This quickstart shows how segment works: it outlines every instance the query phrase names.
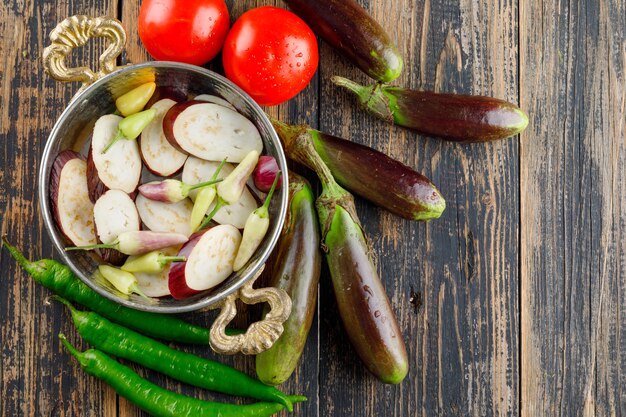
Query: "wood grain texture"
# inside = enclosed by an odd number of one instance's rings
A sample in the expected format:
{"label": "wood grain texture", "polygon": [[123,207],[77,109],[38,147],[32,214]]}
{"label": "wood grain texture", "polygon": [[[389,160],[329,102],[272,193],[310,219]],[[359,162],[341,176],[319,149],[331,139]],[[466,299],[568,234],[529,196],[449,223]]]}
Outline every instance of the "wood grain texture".
{"label": "wood grain texture", "polygon": [[[531,123],[520,139],[473,145],[449,144],[387,125],[360,111],[350,97],[330,84],[333,73],[367,83],[366,77],[326,45],[320,42],[320,69],[310,86],[294,100],[266,111],[292,124],[305,122],[324,131],[375,147],[417,169],[433,180],[449,203],[442,218],[427,224],[401,220],[357,198],[357,209],[378,259],[379,271],[398,317],[410,353],[410,374],[400,386],[383,386],[364,370],[342,330],[327,269],[323,268],[317,317],[298,371],[282,388],[289,393],[303,393],[310,398],[293,415],[309,416],[618,416],[626,413],[626,312],[626,61],[626,5],[623,0],[573,0],[568,2],[519,0],[484,2],[476,0],[359,0],[397,41],[407,66],[397,85],[441,91],[490,95],[517,103],[530,114]],[[0,206],[1,231],[33,258],[55,256],[42,225],[36,193],[36,169],[48,132],[79,86],[58,84],[43,74],[40,57],[50,31],[59,21],[72,14],[119,16],[128,30],[128,48],[120,62],[141,62],[148,59],[135,31],[140,0],[71,0],[59,2],[12,0],[0,4]],[[70,324],[67,312],[58,305],[44,303],[50,292],[29,279],[6,254],[0,250],[0,416],[85,416],[126,417],[146,415],[100,382],[84,374],[57,341],[61,330],[79,347],[85,347]],[[201,399],[247,402],[187,386],[133,365],[138,372],[160,385]],[[254,358],[217,356],[205,347],[181,347],[186,351],[225,362],[254,376]],[[270,4],[285,7],[280,0],[228,0],[232,21],[248,8]],[[95,62],[103,44],[97,40],[71,55],[73,63]],[[187,314],[186,319],[209,326],[216,313]],[[246,308],[240,326],[258,316],[259,308]],[[220,71],[219,58],[208,67]]]}
{"label": "wood grain texture", "polygon": [[[54,122],[77,89],[78,85],[61,85],[43,74],[41,54],[47,43],[47,35],[59,21],[72,14],[116,15],[115,5],[91,1],[50,2],[17,0],[3,3],[0,7],[0,81],[0,142],[4,145],[0,156],[0,217],[2,221],[2,231],[31,258],[49,257],[53,255],[48,237],[42,232],[42,225],[36,193],[37,188],[36,173],[45,140]],[[69,355],[60,345],[57,334],[61,331],[69,335],[72,342],[84,347],[74,336],[70,323],[62,308],[56,303],[49,305],[44,301],[50,293],[22,272],[4,250],[0,254],[0,268],[3,278],[0,288],[0,315],[1,319],[0,342],[0,416],[116,416],[116,403],[113,391],[95,379],[86,378]],[[72,57],[71,63],[95,62],[102,46],[99,41],[92,46],[76,51]]]}
{"label": "wood grain texture", "polygon": [[531,115],[530,127],[522,136],[521,164],[522,330],[522,415],[577,415],[594,416],[623,415],[626,411],[624,345],[626,262],[623,251],[626,245],[625,178],[624,171],[626,152],[625,110],[626,90],[626,8],[623,1],[613,0],[559,2],[554,1],[536,2],[523,0],[520,4],[520,33],[524,33],[520,45],[521,104]]}
{"label": "wood grain texture", "polygon": [[[322,49],[320,126],[322,130],[372,146],[408,164],[432,179],[447,200],[447,209],[439,220],[426,224],[403,221],[358,199],[357,208],[379,260],[379,271],[399,318],[409,353],[411,368],[405,381],[398,387],[383,386],[363,370],[337,321],[328,280],[322,282],[321,355],[335,365],[322,368],[321,379],[328,382],[321,387],[322,416],[390,416],[518,415],[518,223],[518,139],[479,145],[457,145],[422,137],[402,129],[384,124],[360,111],[349,97],[332,86],[327,79],[334,73],[368,83],[366,77],[323,45]],[[391,2],[363,2],[373,16],[397,39],[405,60],[405,71],[395,85],[451,92],[491,95],[517,103],[517,2],[431,1],[418,2],[400,0]]]}

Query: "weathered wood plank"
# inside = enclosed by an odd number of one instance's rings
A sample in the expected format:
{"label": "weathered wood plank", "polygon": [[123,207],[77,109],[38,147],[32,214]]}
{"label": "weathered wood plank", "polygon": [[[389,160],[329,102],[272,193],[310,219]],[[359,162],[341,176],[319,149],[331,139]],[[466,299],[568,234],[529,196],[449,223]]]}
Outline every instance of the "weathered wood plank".
{"label": "weathered wood plank", "polygon": [[523,416],[622,415],[625,403],[624,320],[626,265],[624,254],[626,243],[625,181],[624,172],[626,153],[625,109],[626,92],[626,9],[623,1],[612,0],[560,2],[548,1],[540,3],[523,0],[520,7],[520,33],[525,34],[520,45],[521,102],[531,115],[530,127],[522,138],[521,160],[522,334],[521,396]]}
{"label": "weathered wood plank", "polygon": [[[380,272],[398,316],[408,348],[411,364],[410,374],[400,387],[382,386],[363,370],[339,325],[328,280],[322,282],[321,356],[334,366],[322,366],[321,377],[327,383],[321,386],[322,414],[330,416],[482,415],[516,415],[518,411],[518,202],[518,139],[478,145],[456,145],[420,137],[404,130],[385,125],[359,111],[347,95],[336,90],[328,81],[331,74],[341,74],[367,83],[367,79],[344,59],[334,56],[325,45],[322,71],[320,124],[323,130],[373,146],[414,167],[432,179],[447,199],[448,207],[442,218],[429,224],[419,224],[401,220],[360,200],[357,208],[378,255]],[[445,1],[441,2],[397,0],[393,2],[362,2],[372,14],[397,40],[407,63],[399,85],[453,92],[491,95],[517,102],[517,2]]]}
{"label": "weathered wood plank", "polygon": [[[0,217],[2,221],[2,231],[31,258],[49,257],[53,255],[49,239],[42,231],[42,225],[36,193],[37,187],[36,172],[45,141],[54,122],[77,89],[79,85],[63,85],[53,81],[43,73],[41,54],[49,33],[57,23],[69,15],[82,13],[95,16],[105,14],[116,15],[115,2],[93,1],[47,2],[18,1],[4,2],[0,7],[0,81],[0,134],[3,150],[0,154]],[[77,340],[67,315],[58,303],[47,305],[44,301],[50,292],[32,281],[16,265],[4,250],[0,254],[0,269],[4,272],[0,290],[0,314],[1,320],[0,343],[0,416],[116,416],[116,407],[112,390],[92,378],[85,377],[77,364],[59,344],[57,334],[62,330],[79,347],[85,346]],[[101,42],[94,42],[93,46],[74,52],[72,63],[96,62],[102,46]]]}

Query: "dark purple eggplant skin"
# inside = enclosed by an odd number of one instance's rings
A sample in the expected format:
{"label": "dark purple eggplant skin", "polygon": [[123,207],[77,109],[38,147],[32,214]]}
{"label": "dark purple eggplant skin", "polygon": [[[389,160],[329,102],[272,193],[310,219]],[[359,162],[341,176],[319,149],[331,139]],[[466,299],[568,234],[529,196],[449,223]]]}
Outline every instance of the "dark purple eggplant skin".
{"label": "dark purple eggplant skin", "polygon": [[337,204],[331,212],[332,216],[329,229],[324,238],[323,245],[327,248],[326,255],[338,308],[348,337],[366,367],[384,383],[399,384],[408,373],[408,358],[402,334],[375,266],[370,257],[370,249],[358,221],[350,212],[354,210],[353,203],[344,200],[344,206]]}
{"label": "dark purple eggplant skin", "polygon": [[108,187],[100,180],[97,170],[93,161],[92,146],[90,145],[88,153],[87,162],[87,181],[89,197],[92,203],[96,204],[95,203],[102,195],[108,191]]}
{"label": "dark purple eggplant skin", "polygon": [[381,85],[363,86],[345,78],[334,76],[332,81],[354,93],[365,110],[388,122],[414,130],[421,134],[437,137],[456,142],[483,142],[504,139],[518,134],[528,126],[528,115],[514,104],[506,101],[490,97],[441,93]]}
{"label": "dark purple eggplant skin", "polygon": [[426,177],[398,161],[378,151],[363,145],[320,132],[312,132],[314,146],[324,162],[330,169],[338,183],[350,191],[399,216],[412,220],[431,220],[440,217],[446,206],[445,200],[433,183]]}
{"label": "dark purple eggplant skin", "polygon": [[180,102],[171,107],[165,115],[163,119],[163,131],[165,136],[168,141],[174,148],[183,153],[187,154],[187,152],[180,147],[175,137],[173,132],[174,124],[179,114],[189,107],[193,105],[200,104],[208,104],[204,101],[194,100],[188,100],[190,101]]}
{"label": "dark purple eggplant skin", "polygon": [[443,197],[433,183],[426,177],[398,161],[378,151],[363,145],[317,131],[305,125],[292,126],[273,120],[274,126],[279,133],[287,153],[298,135],[306,135],[323,161],[330,170],[338,183],[350,191],[399,216],[412,220],[426,221],[439,218],[445,209],[446,203]]}
{"label": "dark purple eggplant skin", "polygon": [[317,298],[317,289],[320,276],[322,255],[320,249],[320,229],[315,207],[315,196],[307,180],[293,172],[289,172],[289,206],[286,219],[274,257],[269,285],[285,290],[292,299],[292,312],[284,325],[284,332],[270,349],[256,356],[256,372],[260,380],[266,384],[273,385],[280,385],[289,378],[295,369],[305,346],[316,308]]}
{"label": "dark purple eggplant skin", "polygon": [[359,3],[354,0],[284,0],[291,10],[306,22],[316,34],[350,60],[359,68],[375,80],[383,82],[389,82],[395,79],[400,75],[403,65],[403,59],[397,48],[381,25],[375,21]]}
{"label": "dark purple eggplant skin", "polygon": [[353,196],[338,184],[313,145],[306,128],[298,130],[284,128],[288,126],[272,119],[281,140],[285,145],[285,153],[293,160],[299,162],[315,171],[322,185],[322,192],[315,202],[321,229],[322,248],[325,253],[341,319],[351,342],[362,361],[369,371],[384,383],[398,384],[406,377],[408,370],[408,358],[402,334],[371,255],[372,253],[362,229],[357,215]]}
{"label": "dark purple eggplant skin", "polygon": [[147,103],[145,107],[147,109],[151,108],[154,103],[163,99],[170,99],[177,102],[183,102],[188,100],[187,93],[175,87],[157,86],[155,91]]}

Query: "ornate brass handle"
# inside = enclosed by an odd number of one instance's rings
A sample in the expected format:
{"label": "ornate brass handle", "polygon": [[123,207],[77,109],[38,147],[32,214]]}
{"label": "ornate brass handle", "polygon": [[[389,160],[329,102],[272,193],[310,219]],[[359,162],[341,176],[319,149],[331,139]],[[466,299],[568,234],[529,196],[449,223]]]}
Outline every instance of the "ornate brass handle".
{"label": "ornate brass handle", "polygon": [[[83,83],[82,89],[107,74],[117,70],[116,59],[124,49],[126,41],[126,34],[119,20],[108,17],[99,17],[93,18],[82,15],[76,15],[68,18],[59,23],[50,34],[51,44],[45,48],[43,53],[44,69],[52,78],[61,81],[79,81]],[[96,73],[87,67],[67,68],[66,59],[72,50],[86,44],[89,39],[94,37],[104,37],[108,39],[109,45],[99,58],[99,69]]]}
{"label": "ornate brass handle", "polygon": [[[284,329],[283,324],[287,319],[291,312],[292,303],[290,298],[284,290],[270,287],[258,289],[253,289],[253,284],[263,271],[263,266],[251,280],[236,292],[228,297],[218,305],[211,308],[221,308],[221,312],[213,324],[210,331],[210,344],[214,351],[223,354],[233,354],[239,352],[247,355],[260,353],[270,348],[281,335]],[[235,316],[237,312],[235,301],[240,298],[245,304],[254,304],[264,302],[269,303],[271,309],[263,320],[251,324],[245,334],[232,336],[226,335],[225,331],[226,327]]]}

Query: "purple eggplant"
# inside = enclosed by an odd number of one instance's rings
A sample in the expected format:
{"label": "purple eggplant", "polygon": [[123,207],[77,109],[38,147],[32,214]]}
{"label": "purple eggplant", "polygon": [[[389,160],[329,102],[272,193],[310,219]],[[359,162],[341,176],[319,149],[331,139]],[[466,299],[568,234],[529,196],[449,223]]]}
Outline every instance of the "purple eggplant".
{"label": "purple eggplant", "polygon": [[345,78],[334,76],[331,80],[337,85],[343,87],[354,93],[364,109],[370,113],[388,122],[414,130],[421,134],[438,137],[455,142],[484,142],[507,138],[518,134],[528,126],[528,115],[514,104],[499,99],[488,97],[439,93],[382,85],[363,86]]}
{"label": "purple eggplant", "polygon": [[445,208],[445,200],[430,180],[409,167],[371,148],[317,131],[305,125],[291,126],[275,120],[271,120],[282,141],[288,155],[294,147],[302,146],[298,142],[310,143],[330,170],[336,181],[345,188],[383,208],[399,216],[413,220],[431,220],[440,217]]}
{"label": "purple eggplant", "polygon": [[301,133],[294,138],[288,138],[283,130],[277,129],[283,143],[292,142],[284,149],[290,158],[314,170],[320,179],[323,191],[316,201],[316,207],[320,221],[322,248],[325,252],[340,316],[352,345],[368,370],[383,382],[394,384],[401,383],[408,371],[408,360],[405,345],[395,316],[371,256],[371,250],[365,237],[356,213],[353,196],[339,185],[315,148],[312,141],[307,139],[307,135]]}
{"label": "purple eggplant", "polygon": [[269,385],[279,385],[286,381],[293,373],[303,352],[316,309],[317,299],[317,289],[320,276],[322,256],[319,248],[320,240],[319,224],[315,210],[315,196],[307,180],[293,172],[289,172],[289,206],[285,223],[278,244],[269,285],[285,290],[292,299],[292,310],[288,319],[284,324],[284,332],[270,349],[256,356],[256,371],[260,380]]}
{"label": "purple eggplant", "polygon": [[403,65],[403,60],[397,48],[387,33],[366,11],[356,0],[285,0],[286,4],[311,27],[314,32],[349,59],[358,67],[372,78],[382,82],[389,82],[395,79],[400,75]]}

